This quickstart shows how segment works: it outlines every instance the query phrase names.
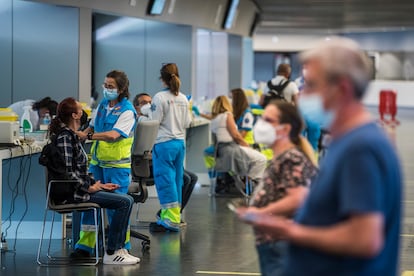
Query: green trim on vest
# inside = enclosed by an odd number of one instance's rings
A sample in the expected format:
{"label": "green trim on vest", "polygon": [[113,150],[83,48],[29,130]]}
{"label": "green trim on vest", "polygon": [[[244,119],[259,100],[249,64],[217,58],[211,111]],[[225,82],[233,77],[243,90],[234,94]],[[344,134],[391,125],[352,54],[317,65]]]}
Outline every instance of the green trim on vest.
{"label": "green trim on vest", "polygon": [[131,150],[134,138],[132,137],[127,138],[122,138],[117,141],[113,142],[99,141],[94,141],[91,149],[92,159],[90,163],[93,165],[97,165],[101,167],[114,168],[131,168],[131,160],[130,158],[131,154]]}

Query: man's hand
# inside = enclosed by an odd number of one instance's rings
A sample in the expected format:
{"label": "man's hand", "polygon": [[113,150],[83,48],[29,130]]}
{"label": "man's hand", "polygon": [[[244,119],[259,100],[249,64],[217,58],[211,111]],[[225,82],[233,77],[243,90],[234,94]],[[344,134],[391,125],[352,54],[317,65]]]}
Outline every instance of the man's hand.
{"label": "man's hand", "polygon": [[79,138],[79,139],[83,141],[87,139],[87,133],[86,133],[82,131],[75,131],[75,133]]}
{"label": "man's hand", "polygon": [[239,218],[243,221],[253,226],[257,229],[266,234],[272,237],[279,238],[289,238],[295,229],[295,225],[292,221],[281,216],[275,216],[267,213],[261,212],[259,208],[249,207],[239,207],[236,212]]}

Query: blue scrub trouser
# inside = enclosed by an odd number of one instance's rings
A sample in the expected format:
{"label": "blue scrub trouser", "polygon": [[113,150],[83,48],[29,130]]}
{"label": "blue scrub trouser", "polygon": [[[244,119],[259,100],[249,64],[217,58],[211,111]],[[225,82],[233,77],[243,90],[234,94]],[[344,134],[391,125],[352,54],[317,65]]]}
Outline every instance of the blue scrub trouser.
{"label": "blue scrub trouser", "polygon": [[180,216],[180,212],[182,197],[183,175],[184,171],[183,166],[185,154],[185,145],[184,140],[171,140],[169,141],[155,144],[153,150],[153,173],[156,187],[161,207],[161,215],[157,223],[173,231],[179,231]]}

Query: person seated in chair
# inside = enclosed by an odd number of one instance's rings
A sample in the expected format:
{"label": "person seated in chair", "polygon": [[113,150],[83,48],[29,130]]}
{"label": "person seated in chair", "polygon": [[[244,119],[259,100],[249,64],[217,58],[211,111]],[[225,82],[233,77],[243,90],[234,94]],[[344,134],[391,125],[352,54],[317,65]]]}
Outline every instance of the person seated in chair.
{"label": "person seated in chair", "polygon": [[[134,107],[137,113],[138,118],[138,122],[139,122],[152,119],[149,116],[152,114],[148,112],[150,107],[151,107],[152,97],[147,93],[143,92],[143,93],[138,94],[134,97],[133,102]],[[145,114],[144,115],[141,111],[142,106],[144,109]]]}
{"label": "person seated in chair", "polygon": [[[133,199],[129,195],[116,193],[113,192],[121,186],[113,183],[102,183],[93,179],[87,172],[87,156],[78,137],[75,133],[81,126],[82,108],[81,104],[73,98],[66,98],[58,105],[56,117],[52,120],[48,130],[65,160],[66,166],[66,170],[69,179],[76,180],[81,184],[79,189],[84,195],[82,200],[86,202],[92,202],[97,204],[104,208],[113,210],[114,214],[109,226],[107,247],[103,259],[103,264],[112,264],[127,265],[139,263],[140,259],[129,254],[124,247],[125,238],[133,203]],[[70,255],[74,258],[85,257],[90,257],[90,251],[77,250]]]}
{"label": "person seated in chair", "polygon": [[216,158],[216,167],[220,167],[220,170],[226,169],[236,174],[246,175],[255,182],[258,182],[262,177],[266,164],[266,158],[264,155],[250,147],[238,131],[232,112],[232,107],[227,96],[218,96],[215,100],[212,109],[212,114],[211,129],[216,138],[218,158]]}

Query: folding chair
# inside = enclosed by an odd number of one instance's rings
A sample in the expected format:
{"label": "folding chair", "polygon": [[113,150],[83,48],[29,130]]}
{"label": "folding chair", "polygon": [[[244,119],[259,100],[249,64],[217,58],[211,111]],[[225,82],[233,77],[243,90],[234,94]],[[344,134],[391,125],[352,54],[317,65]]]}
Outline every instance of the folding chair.
{"label": "folding chair", "polygon": [[[88,202],[80,203],[71,203],[65,204],[57,203],[50,197],[54,190],[64,188],[64,185],[75,185],[78,181],[68,180],[50,180],[47,186],[47,196],[42,229],[37,256],[37,263],[42,266],[58,266],[71,264],[82,265],[95,265],[99,263],[99,248],[98,244],[99,230],[99,210],[101,213],[101,225],[102,237],[105,236],[103,209],[97,204]],[[55,216],[56,212],[63,215],[76,211],[86,211],[89,210],[94,210],[95,236],[97,243],[95,254],[95,258],[90,261],[86,258],[84,262],[79,262],[77,261],[72,263],[70,257],[58,256],[51,256],[51,248],[53,228]],[[47,253],[46,252],[47,259],[46,263],[42,259],[42,247],[46,223],[47,215],[49,211],[52,211],[52,216]],[[102,243],[104,246],[104,238],[102,238]]]}

